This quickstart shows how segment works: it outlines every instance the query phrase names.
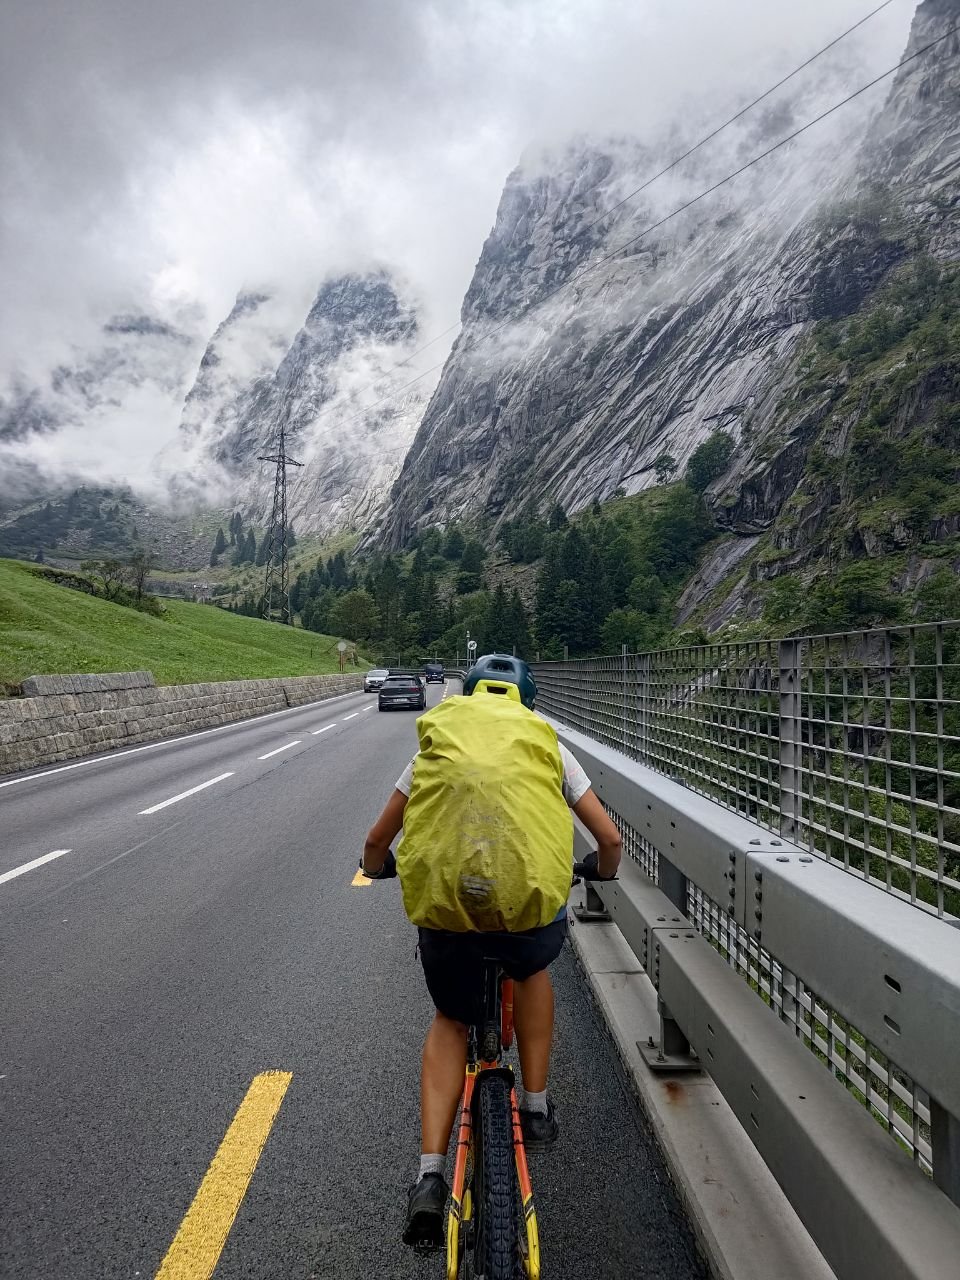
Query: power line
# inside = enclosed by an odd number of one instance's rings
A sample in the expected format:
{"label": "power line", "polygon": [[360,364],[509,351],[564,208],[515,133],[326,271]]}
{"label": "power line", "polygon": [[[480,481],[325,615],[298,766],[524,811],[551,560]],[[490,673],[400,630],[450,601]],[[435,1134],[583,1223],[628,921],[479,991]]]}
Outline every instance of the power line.
{"label": "power line", "polygon": [[[516,314],[503,321],[492,329],[476,337],[472,349],[525,318],[531,312],[620,255],[626,249],[729,183],[824,120],[956,33],[960,27],[957,23],[941,35],[903,59],[741,166],[620,245],[616,249],[600,258],[530,303]],[[380,398],[355,418],[348,419],[344,425],[349,426],[362,420],[373,409],[387,401],[395,398],[417,382],[443,366],[444,360],[427,369],[396,390]]]}
{"label": "power line", "polygon": [[885,1],[833,40],[695,144],[689,149],[601,214],[593,221],[579,231],[575,237],[562,243],[571,244],[661,178],[666,175],[766,99],[877,14],[894,2],[894,0]]}
{"label": "power line", "polygon": [[[692,156],[704,146],[778,90],[895,1],[883,0],[883,2],[824,46],[720,125],[618,202],[557,247],[572,244],[613,213]],[[362,388],[357,394],[362,394],[374,388],[390,373],[406,366],[418,355],[460,326],[459,319],[398,363],[389,367],[381,377]],[[604,183],[606,174],[580,192],[583,197]],[[335,411],[332,407],[318,413],[317,420]],[[434,366],[419,376],[424,376],[438,366]]]}

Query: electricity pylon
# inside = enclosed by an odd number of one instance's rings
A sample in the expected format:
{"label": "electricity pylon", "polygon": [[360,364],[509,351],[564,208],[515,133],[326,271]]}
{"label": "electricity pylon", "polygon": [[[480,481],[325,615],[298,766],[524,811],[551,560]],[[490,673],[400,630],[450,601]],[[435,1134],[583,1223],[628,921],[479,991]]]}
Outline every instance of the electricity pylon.
{"label": "electricity pylon", "polygon": [[258,455],[258,460],[276,463],[272,513],[268,537],[264,591],[260,604],[260,615],[263,619],[277,621],[288,625],[292,622],[289,604],[287,551],[288,535],[286,477],[287,465],[299,467],[305,465],[288,456],[285,447],[285,429],[282,421],[278,428],[278,440],[276,453],[268,455]]}

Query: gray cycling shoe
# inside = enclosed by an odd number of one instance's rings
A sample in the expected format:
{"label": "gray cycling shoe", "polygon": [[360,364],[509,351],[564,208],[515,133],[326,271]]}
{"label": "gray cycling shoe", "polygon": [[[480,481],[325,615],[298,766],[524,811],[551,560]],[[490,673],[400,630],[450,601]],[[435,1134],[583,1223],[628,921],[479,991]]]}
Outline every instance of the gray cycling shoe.
{"label": "gray cycling shoe", "polygon": [[529,1152],[539,1152],[545,1150],[555,1142],[559,1135],[559,1126],[552,1101],[548,1100],[546,1114],[520,1108],[520,1117],[525,1149]]}
{"label": "gray cycling shoe", "polygon": [[442,1175],[438,1173],[427,1173],[410,1187],[407,1218],[402,1238],[404,1243],[421,1252],[432,1252],[440,1249],[444,1243],[444,1219],[446,1202],[449,1189]]}

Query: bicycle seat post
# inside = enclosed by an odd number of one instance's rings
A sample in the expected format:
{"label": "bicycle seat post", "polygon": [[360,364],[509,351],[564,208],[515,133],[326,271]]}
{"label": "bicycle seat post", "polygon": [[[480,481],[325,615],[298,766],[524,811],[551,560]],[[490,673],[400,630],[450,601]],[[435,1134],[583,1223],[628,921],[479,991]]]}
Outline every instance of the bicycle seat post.
{"label": "bicycle seat post", "polygon": [[481,1023],[479,1029],[480,1059],[486,1064],[499,1063],[502,1049],[501,1040],[501,968],[497,960],[485,956],[483,967],[483,998]]}

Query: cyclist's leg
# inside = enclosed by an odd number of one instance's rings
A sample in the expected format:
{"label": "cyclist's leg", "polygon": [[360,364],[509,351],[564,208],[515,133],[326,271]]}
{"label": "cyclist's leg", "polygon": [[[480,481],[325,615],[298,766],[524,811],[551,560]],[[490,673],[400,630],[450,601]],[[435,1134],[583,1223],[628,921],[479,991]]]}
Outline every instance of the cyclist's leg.
{"label": "cyclist's leg", "polygon": [[525,1140],[529,1150],[542,1149],[556,1139],[558,1127],[553,1108],[546,1095],[554,1025],[554,995],[547,967],[559,955],[567,930],[567,919],[563,916],[545,927],[517,934],[501,935],[500,958],[505,970],[514,980],[514,1022],[526,1103],[521,1109]]}
{"label": "cyclist's leg", "polygon": [[446,1152],[464,1082],[468,1025],[473,1018],[482,969],[482,958],[474,936],[420,928],[419,932],[421,961],[428,989],[437,1012],[425,1040],[422,1060],[421,1097],[424,1154]]}
{"label": "cyclist's leg", "polygon": [[410,1189],[404,1240],[421,1248],[439,1248],[443,1238],[443,1212],[448,1190],[443,1174],[447,1149],[464,1083],[467,1045],[467,1025],[471,1019],[479,980],[481,960],[467,936],[420,929],[420,954],[427,985],[437,1011],[426,1038],[422,1057],[421,1096],[422,1143],[420,1176]]}
{"label": "cyclist's leg", "polygon": [[530,1093],[546,1091],[554,1026],[554,994],[548,970],[542,969],[524,980],[515,980],[514,993],[514,1022],[524,1090]]}
{"label": "cyclist's leg", "polygon": [[467,1025],[438,1011],[428,1032],[423,1048],[421,1088],[422,1154],[446,1153],[460,1098],[463,1091],[467,1049]]}

